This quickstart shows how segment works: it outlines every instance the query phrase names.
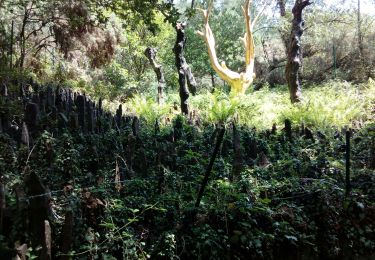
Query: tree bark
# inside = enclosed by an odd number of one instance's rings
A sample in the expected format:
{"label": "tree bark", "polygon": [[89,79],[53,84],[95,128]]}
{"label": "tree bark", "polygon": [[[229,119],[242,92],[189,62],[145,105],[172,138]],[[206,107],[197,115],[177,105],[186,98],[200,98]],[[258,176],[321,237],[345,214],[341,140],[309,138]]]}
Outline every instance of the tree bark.
{"label": "tree bark", "polygon": [[[27,3],[25,3],[24,8],[24,13],[19,39],[20,37],[20,51],[19,66],[22,70],[23,69],[26,56],[26,34],[25,36],[26,30],[26,26],[28,22],[29,18],[29,10],[27,7]],[[32,9],[32,6],[31,7]]]}
{"label": "tree bark", "polygon": [[286,13],[285,2],[285,0],[278,0],[277,3],[279,8],[280,14],[281,17],[285,17]]}
{"label": "tree bark", "polygon": [[10,47],[10,69],[14,68],[13,67],[13,52],[14,46],[13,48],[14,41],[13,43],[14,39],[14,22],[12,19],[11,28],[11,32]]}
{"label": "tree bark", "polygon": [[181,103],[181,112],[186,115],[189,113],[188,108],[188,99],[190,94],[189,91],[190,90],[194,96],[195,95],[196,89],[197,84],[193,75],[184,57],[184,50],[186,42],[186,36],[184,30],[186,26],[186,22],[178,22],[175,27],[177,34],[176,42],[173,50],[175,54],[175,63],[179,76],[179,91]]}
{"label": "tree bark", "polygon": [[301,102],[301,88],[299,70],[302,64],[302,58],[301,37],[303,33],[304,29],[304,21],[302,18],[302,13],[304,8],[311,4],[310,0],[296,0],[295,4],[292,10],[293,15],[292,28],[288,45],[287,56],[287,62],[285,70],[286,80],[288,84],[290,94],[290,98],[292,103]]}
{"label": "tree bark", "polygon": [[191,5],[191,9],[193,9],[195,4],[195,0],[192,0]]}
{"label": "tree bark", "polygon": [[357,10],[357,20],[358,40],[358,47],[361,60],[363,60],[363,40],[361,26],[362,22],[361,17],[361,1],[359,0],[357,2],[358,7]]}
{"label": "tree bark", "polygon": [[158,104],[160,104],[164,103],[164,93],[165,85],[166,85],[164,76],[162,68],[162,66],[156,63],[156,56],[157,50],[154,48],[148,47],[145,51],[145,55],[149,60],[152,67],[156,74],[158,82],[158,91],[157,100]]}
{"label": "tree bark", "polygon": [[357,3],[357,34],[358,40],[357,38],[358,44],[359,56],[363,71],[364,71],[366,76],[369,77],[371,77],[371,68],[370,71],[367,65],[366,67],[366,62],[364,50],[363,40],[362,29],[361,7],[361,0],[358,0]]}
{"label": "tree bark", "polygon": [[211,70],[210,74],[211,78],[212,90],[213,93],[215,90],[215,78],[214,71]]}

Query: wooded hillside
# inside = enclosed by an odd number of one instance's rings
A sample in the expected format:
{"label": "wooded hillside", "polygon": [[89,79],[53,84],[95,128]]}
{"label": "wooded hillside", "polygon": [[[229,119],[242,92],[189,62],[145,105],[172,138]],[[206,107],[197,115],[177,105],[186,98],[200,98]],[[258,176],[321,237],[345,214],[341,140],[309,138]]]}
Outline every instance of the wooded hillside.
{"label": "wooded hillside", "polygon": [[363,0],[311,1],[307,0],[161,1],[92,1],[0,0],[0,259],[373,259],[375,255],[375,47],[375,2]]}

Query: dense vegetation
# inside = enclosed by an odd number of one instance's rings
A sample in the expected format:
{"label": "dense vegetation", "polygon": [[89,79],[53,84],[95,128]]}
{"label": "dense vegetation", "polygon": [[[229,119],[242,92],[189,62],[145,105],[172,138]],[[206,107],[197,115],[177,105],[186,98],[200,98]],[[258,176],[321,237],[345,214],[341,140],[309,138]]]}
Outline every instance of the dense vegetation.
{"label": "dense vegetation", "polygon": [[[255,80],[243,95],[234,94],[231,85],[224,81],[212,66],[203,40],[194,32],[204,26],[198,8],[210,8],[210,25],[217,41],[218,58],[236,73],[249,65],[247,45],[235,40],[247,29],[243,24],[244,15],[239,8],[245,1],[95,1],[0,0],[0,259],[325,259],[371,259],[375,257],[375,74],[374,15],[367,12],[375,3],[358,0],[354,9],[347,0],[333,6],[320,0],[311,5],[307,0],[285,1],[269,1],[253,33],[255,48]],[[309,3],[304,10],[305,26],[303,36],[299,35],[303,48],[298,79],[302,86],[302,100],[292,103],[285,72],[290,52],[292,8],[304,2]],[[187,91],[188,114],[182,110],[181,84]],[[251,15],[262,11],[263,1],[253,1]],[[144,55],[147,47],[156,48],[155,57]],[[182,81],[181,74],[195,74],[196,87],[188,76]],[[183,53],[176,51],[178,43],[185,44]]]}

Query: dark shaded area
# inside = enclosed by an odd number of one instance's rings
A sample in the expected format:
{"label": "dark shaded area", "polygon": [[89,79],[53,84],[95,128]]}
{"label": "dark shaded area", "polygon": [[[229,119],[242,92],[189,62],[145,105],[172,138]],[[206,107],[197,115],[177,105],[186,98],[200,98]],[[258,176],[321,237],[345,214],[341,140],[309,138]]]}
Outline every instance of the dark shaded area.
{"label": "dark shaded area", "polygon": [[[12,256],[26,254],[25,246],[40,248],[32,253],[47,259],[68,259],[72,251],[76,252],[73,258],[90,257],[140,258],[145,251],[154,259],[169,259],[178,256],[182,259],[208,258],[223,259],[354,259],[359,256],[371,258],[374,254],[374,207],[375,193],[373,161],[374,127],[370,125],[350,132],[350,158],[346,157],[349,149],[346,132],[338,129],[334,135],[319,132],[311,126],[297,126],[287,119],[282,130],[273,125],[265,132],[234,125],[226,129],[178,116],[171,124],[164,127],[146,123],[140,118],[124,114],[121,105],[115,115],[105,111],[87,96],[64,89],[58,91],[41,85],[37,92],[23,93],[25,101],[19,98],[20,93],[11,91],[7,97],[0,97],[1,118],[17,124],[35,126],[32,148],[24,146],[12,127],[4,128],[0,135],[0,160],[1,178],[0,201],[1,233],[4,238],[0,244],[0,259],[8,259]],[[74,116],[73,124],[62,125],[54,114],[56,110],[65,117]],[[350,193],[346,194],[345,159],[350,162]],[[14,241],[19,241],[19,246],[15,247]],[[91,116],[97,124],[91,124]],[[81,126],[78,118],[80,112]],[[34,111],[39,111],[36,117]]]}

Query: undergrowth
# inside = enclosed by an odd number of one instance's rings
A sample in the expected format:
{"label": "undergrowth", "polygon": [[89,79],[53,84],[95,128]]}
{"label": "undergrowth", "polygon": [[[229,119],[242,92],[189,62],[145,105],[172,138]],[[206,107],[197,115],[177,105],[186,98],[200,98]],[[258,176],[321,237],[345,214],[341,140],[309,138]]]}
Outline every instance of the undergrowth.
{"label": "undergrowth", "polygon": [[[295,107],[290,106],[286,90],[265,88],[240,98],[232,98],[222,93],[199,95],[190,99],[194,116],[182,117],[174,103],[178,97],[169,98],[161,107],[150,98],[137,96],[123,106],[125,113],[137,113],[143,118],[137,132],[130,122],[101,133],[83,133],[67,128],[62,129],[50,113],[42,115],[39,135],[35,137],[31,150],[5,133],[0,133],[0,168],[6,196],[7,213],[4,217],[4,235],[0,235],[0,259],[15,255],[15,245],[28,244],[30,258],[39,254],[40,247],[33,246],[29,221],[31,214],[25,214],[34,200],[41,197],[28,191],[25,180],[34,173],[48,190],[48,217],[52,230],[52,258],[91,259],[346,259],[374,256],[375,248],[374,162],[375,126],[370,113],[374,106],[374,81],[360,86],[334,82],[304,90],[305,100]],[[227,126],[218,157],[214,162],[211,175],[199,208],[194,208],[194,203],[213,150],[218,133],[214,123],[218,122]],[[351,193],[346,197],[345,164],[345,138],[339,128],[347,125],[358,128],[352,131]],[[294,130],[290,137],[280,127],[273,133],[268,131],[273,122],[281,126],[285,118],[291,119],[293,130],[302,123],[314,129],[312,138]],[[240,170],[234,170],[234,129],[230,124],[233,118],[241,124],[236,128],[239,134]],[[11,109],[13,121],[22,117],[22,103],[16,99],[0,105]],[[70,250],[64,250],[62,235],[66,225],[70,227]],[[64,223],[70,213],[75,217],[70,225]],[[336,133],[319,133],[332,127]],[[119,104],[105,103],[106,107],[117,108]],[[17,193],[17,186],[26,191],[25,195]],[[155,127],[156,120],[161,125],[160,130]]]}
{"label": "undergrowth", "polygon": [[[308,127],[325,131],[335,128],[342,128],[347,127],[358,128],[374,120],[373,112],[375,105],[375,82],[370,78],[366,84],[354,85],[347,82],[332,81],[319,85],[313,86],[303,90],[303,101],[295,105],[291,104],[286,86],[281,86],[274,88],[265,87],[258,91],[253,91],[244,96],[235,98],[219,91],[213,94],[208,92],[190,97],[190,107],[195,119],[213,124],[219,121],[224,121],[231,116],[235,115],[241,125],[262,130],[269,129],[274,123],[281,128],[287,118],[294,124],[299,125],[303,124]],[[180,112],[175,108],[179,106],[179,98],[177,94],[169,94],[166,104],[158,105],[152,97],[136,96],[124,105],[126,113],[135,113],[149,122],[154,122],[157,118],[161,124],[169,124]],[[105,102],[106,108],[114,111],[120,103],[116,102]]]}

